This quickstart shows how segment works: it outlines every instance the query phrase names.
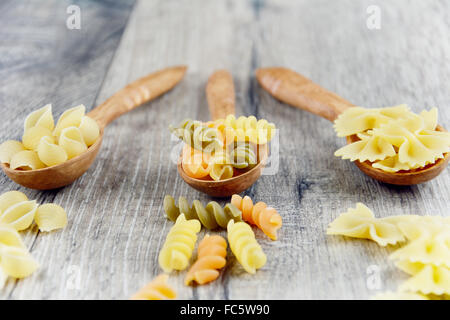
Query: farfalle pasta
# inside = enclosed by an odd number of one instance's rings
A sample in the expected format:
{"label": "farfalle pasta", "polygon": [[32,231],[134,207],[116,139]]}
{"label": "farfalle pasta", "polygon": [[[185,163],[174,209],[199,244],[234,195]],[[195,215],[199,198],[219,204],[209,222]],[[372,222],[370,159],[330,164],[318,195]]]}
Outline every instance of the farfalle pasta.
{"label": "farfalle pasta", "polygon": [[82,105],[67,110],[61,115],[55,127],[51,105],[47,105],[42,108],[31,113],[26,117],[24,125],[24,131],[21,142],[12,140],[6,141],[0,145],[0,161],[15,170],[35,170],[58,165],[85,152],[90,146],[96,142],[100,134],[99,126],[95,120],[85,115],[85,107]]}
{"label": "farfalle pasta", "polygon": [[357,160],[361,162],[367,161],[371,162],[373,167],[388,172],[407,171],[422,168],[437,161],[450,151],[450,133],[436,130],[438,113],[436,108],[416,114],[412,112],[405,104],[395,107],[376,109],[367,109],[359,107],[349,108],[335,120],[335,130],[339,136],[346,136],[357,135],[360,140],[345,146],[335,152],[336,156],[353,161]]}
{"label": "farfalle pasta", "polygon": [[396,267],[413,276],[400,286],[400,291],[419,292],[428,295],[428,294],[441,295],[450,295],[450,268],[443,266],[436,266],[431,264],[413,263],[406,261],[396,262]]}
{"label": "farfalle pasta", "polygon": [[174,226],[170,230],[167,236],[164,244],[160,252],[158,260],[161,268],[166,272],[170,272],[174,270],[183,270],[187,268],[197,240],[197,233],[201,230],[201,225],[199,221],[195,219],[190,220],[186,220],[185,215],[181,214],[177,219]]}
{"label": "farfalle pasta", "polygon": [[218,270],[223,268],[226,264],[227,244],[226,240],[223,237],[216,235],[211,236],[207,234],[199,244],[198,249],[198,256],[196,262],[191,267],[187,273],[185,279],[185,285],[188,285],[194,282],[201,285],[211,282],[217,279],[220,274]]}
{"label": "farfalle pasta", "polygon": [[223,207],[215,201],[211,201],[205,206],[198,200],[194,200],[191,207],[185,197],[179,197],[178,206],[176,206],[174,198],[167,194],[164,199],[164,210],[168,218],[173,221],[176,221],[181,214],[185,215],[186,219],[196,219],[200,221],[202,225],[209,229],[215,229],[219,227],[226,228],[229,221],[233,220],[237,222],[242,220],[242,216],[241,211],[232,204],[228,204]]}
{"label": "farfalle pasta", "polygon": [[241,210],[244,221],[249,223],[255,225],[265,233],[270,239],[275,240],[277,239],[277,231],[281,228],[282,224],[282,218],[274,208],[268,207],[266,203],[262,202],[259,202],[254,205],[250,197],[246,196],[243,198],[236,194],[234,194],[231,199],[231,203],[240,210]]}
{"label": "farfalle pasta", "polygon": [[390,244],[392,245],[405,240],[404,236],[396,225],[387,221],[383,221],[382,219],[376,219],[372,211],[362,203],[357,203],[356,208],[350,208],[347,212],[343,213],[330,224],[327,230],[327,235],[341,235],[358,238],[369,239],[374,241],[383,246]]}
{"label": "farfalle pasta", "polygon": [[131,297],[131,300],[168,300],[175,299],[177,295],[174,289],[170,287],[167,283],[168,275],[164,274],[161,274],[149,283],[144,287],[142,288]]}
{"label": "farfalle pasta", "polygon": [[267,258],[258,242],[256,241],[254,232],[248,224],[244,222],[236,222],[230,220],[227,227],[228,235],[228,240],[231,250],[238,261],[248,273],[254,274],[256,270],[264,266],[267,260]]}

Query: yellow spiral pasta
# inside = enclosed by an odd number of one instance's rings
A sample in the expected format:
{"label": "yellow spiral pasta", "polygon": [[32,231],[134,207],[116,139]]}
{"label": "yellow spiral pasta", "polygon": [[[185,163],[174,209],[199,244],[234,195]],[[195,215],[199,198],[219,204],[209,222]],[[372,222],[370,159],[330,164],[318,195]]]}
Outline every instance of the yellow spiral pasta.
{"label": "yellow spiral pasta", "polygon": [[273,137],[275,135],[276,129],[275,125],[264,119],[257,120],[254,116],[245,117],[244,115],[236,119],[234,115],[228,115],[225,119],[221,119],[214,121],[215,126],[220,130],[225,137],[225,141],[229,143],[233,141],[245,141],[257,144],[267,144]]}
{"label": "yellow spiral pasta", "polygon": [[209,174],[212,179],[216,181],[228,179],[233,177],[234,173],[233,167],[228,155],[225,151],[221,151],[216,153],[212,156],[210,161],[211,169]]}
{"label": "yellow spiral pasta", "polygon": [[41,169],[45,167],[45,164],[40,160],[38,155],[37,152],[30,150],[26,150],[16,153],[11,159],[10,164],[10,168],[16,170],[34,170]]}
{"label": "yellow spiral pasta", "polygon": [[47,232],[62,228],[64,228],[67,224],[67,215],[64,209],[60,206],[55,204],[50,203],[48,204],[44,204],[38,207],[34,218],[36,223],[41,231]]}
{"label": "yellow spiral pasta", "polygon": [[183,213],[187,219],[196,219],[200,221],[202,225],[209,229],[214,229],[219,227],[226,228],[229,221],[233,220],[237,222],[242,220],[242,215],[239,209],[232,204],[227,204],[224,208],[214,201],[209,202],[206,207],[198,200],[194,200],[191,208],[188,201],[183,197],[179,197],[178,206],[176,206],[174,198],[167,194],[164,199],[164,209],[167,216],[170,220],[175,221]]}
{"label": "yellow spiral pasta", "polygon": [[257,226],[260,229],[270,238],[273,240],[277,240],[277,230],[281,228],[282,224],[282,218],[274,208],[268,207],[266,203],[262,202],[259,202],[254,205],[250,197],[246,196],[243,198],[236,194],[234,194],[231,199],[231,203],[240,210],[241,210],[244,221]]}
{"label": "yellow spiral pasta", "polygon": [[161,274],[132,296],[130,300],[161,300],[176,299],[176,293],[171,287],[167,285],[168,275],[165,274]]}
{"label": "yellow spiral pasta", "polygon": [[256,270],[264,266],[267,260],[267,258],[261,247],[257,242],[254,234],[250,226],[244,222],[238,222],[236,223],[232,220],[230,220],[227,227],[228,235],[228,240],[231,250],[239,262],[248,273],[254,274]]}
{"label": "yellow spiral pasta", "polygon": [[59,139],[59,144],[66,152],[69,160],[83,153],[88,149],[84,141],[81,131],[76,127],[69,127],[62,130]]}
{"label": "yellow spiral pasta", "polygon": [[81,123],[82,119],[85,115],[85,107],[84,105],[81,105],[74,107],[67,110],[61,115],[57,123],[53,133],[56,137],[59,137],[64,129],[71,127],[79,127]]}
{"label": "yellow spiral pasta", "polygon": [[183,147],[182,156],[182,167],[188,176],[199,179],[203,178],[209,175],[211,170],[210,160],[211,156],[209,153],[204,153],[189,146],[186,143]]}
{"label": "yellow spiral pasta", "polygon": [[201,228],[201,224],[197,219],[187,220],[186,219],[183,213],[177,219],[174,226],[171,228],[159,255],[159,266],[166,272],[170,272],[173,270],[182,270],[186,269],[188,265],[197,240],[197,234]]}
{"label": "yellow spiral pasta", "polygon": [[217,279],[219,275],[219,271],[216,269],[220,269],[224,267],[226,263],[227,243],[223,237],[216,235],[210,236],[206,235],[203,240],[199,243],[198,250],[198,256],[196,261],[189,270],[185,278],[185,285],[189,285],[190,283],[195,282],[201,285],[211,282]]}
{"label": "yellow spiral pasta", "polygon": [[9,165],[13,156],[18,153],[26,150],[22,143],[18,141],[13,140],[9,140],[4,142],[0,145],[0,163],[8,164]]}
{"label": "yellow spiral pasta", "polygon": [[54,166],[63,163],[68,160],[68,156],[66,150],[62,147],[56,144],[48,137],[43,137],[41,140],[37,149],[37,153],[40,160],[47,166]]}
{"label": "yellow spiral pasta", "polygon": [[29,114],[26,119],[24,125],[24,132],[28,131],[27,130],[37,126],[46,128],[50,131],[54,131],[54,121],[52,113],[52,108],[51,104],[47,104],[47,105]]}

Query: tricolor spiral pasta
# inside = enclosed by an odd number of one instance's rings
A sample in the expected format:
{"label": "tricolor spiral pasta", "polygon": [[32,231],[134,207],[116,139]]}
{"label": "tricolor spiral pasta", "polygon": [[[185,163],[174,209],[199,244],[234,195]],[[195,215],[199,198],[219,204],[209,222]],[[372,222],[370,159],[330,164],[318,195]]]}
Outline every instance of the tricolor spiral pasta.
{"label": "tricolor spiral pasta", "polygon": [[8,165],[11,169],[18,170],[35,170],[60,164],[86,151],[88,147],[96,142],[100,134],[100,130],[97,122],[93,119],[85,115],[85,107],[82,105],[69,109],[63,113],[55,127],[53,118],[51,104],[29,114],[25,121],[22,142],[11,140],[5,142],[0,145],[0,162]]}
{"label": "tricolor spiral pasta", "polygon": [[229,179],[233,177],[234,173],[233,166],[231,165],[231,161],[228,155],[225,150],[217,152],[210,158],[210,164],[211,168],[209,174],[212,179],[216,181]]}
{"label": "tricolor spiral pasta", "polygon": [[132,296],[130,300],[167,300],[176,298],[176,294],[175,290],[170,287],[167,283],[168,275],[164,274],[161,274]]}
{"label": "tricolor spiral pasta", "polygon": [[256,270],[264,266],[267,260],[267,258],[262,249],[255,239],[255,235],[250,226],[244,222],[235,222],[231,219],[227,225],[228,237],[228,242],[233,253],[239,262],[248,273],[254,274]]}
{"label": "tricolor spiral pasta", "polygon": [[211,128],[199,121],[195,121],[190,119],[185,119],[176,127],[170,126],[169,128],[172,133],[177,137],[193,148],[203,152],[210,153],[223,148],[223,143],[221,135],[219,131],[215,128]]}
{"label": "tricolor spiral pasta", "polygon": [[210,160],[211,156],[209,153],[204,153],[189,146],[186,143],[183,147],[182,156],[182,167],[188,176],[199,179],[207,176],[210,174],[211,168]]}
{"label": "tricolor spiral pasta", "polygon": [[237,118],[233,115],[228,115],[225,119],[221,119],[214,121],[214,125],[221,131],[224,136],[227,143],[234,141],[244,141],[256,144],[266,144],[272,139],[275,134],[276,128],[274,124],[264,119],[257,120],[256,117],[252,116],[247,117],[243,116]]}
{"label": "tricolor spiral pasta", "polygon": [[250,169],[257,164],[257,157],[253,148],[249,143],[238,142],[234,145],[232,150],[230,153],[230,159],[233,167],[240,169],[246,169],[246,168]]}
{"label": "tricolor spiral pasta", "polygon": [[174,226],[170,230],[167,236],[164,244],[160,252],[158,261],[161,268],[166,272],[170,272],[173,270],[182,270],[186,269],[193,252],[197,238],[197,233],[201,230],[201,225],[199,221],[195,219],[190,220],[186,220],[185,215],[181,214],[177,219]]}
{"label": "tricolor spiral pasta", "polygon": [[217,235],[209,236],[207,234],[199,244],[198,249],[198,256],[196,262],[191,267],[187,273],[185,279],[185,284],[188,285],[193,282],[195,282],[201,285],[211,282],[217,279],[219,275],[219,271],[216,269],[220,269],[224,267],[226,263],[227,243],[223,237]]}
{"label": "tricolor spiral pasta", "polygon": [[185,197],[179,197],[178,206],[176,206],[174,198],[167,194],[164,199],[164,209],[167,216],[170,220],[175,221],[181,214],[185,215],[186,219],[198,219],[202,225],[209,229],[215,229],[219,227],[226,228],[229,221],[233,220],[237,222],[242,220],[242,216],[241,211],[232,204],[227,204],[223,209],[217,202],[213,201],[209,202],[206,207],[198,200],[194,200],[191,207]]}
{"label": "tricolor spiral pasta", "polygon": [[236,194],[234,194],[231,199],[231,203],[240,210],[241,210],[244,221],[257,226],[260,229],[270,238],[273,240],[277,240],[277,230],[281,228],[282,224],[282,218],[274,208],[268,207],[266,203],[262,202],[259,202],[254,205],[250,197],[246,196],[243,198]]}

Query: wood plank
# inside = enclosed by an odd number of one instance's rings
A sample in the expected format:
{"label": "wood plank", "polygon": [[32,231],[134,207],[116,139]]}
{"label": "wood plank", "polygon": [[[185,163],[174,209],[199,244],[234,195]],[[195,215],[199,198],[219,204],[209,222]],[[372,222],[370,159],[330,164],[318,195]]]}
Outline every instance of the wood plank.
{"label": "wood plank", "polygon": [[[428,106],[438,106],[442,126],[450,128],[449,98],[446,84],[450,76],[450,69],[443,67],[450,56],[449,26],[445,19],[449,4],[444,1],[411,2],[402,0],[387,4],[381,1],[279,1],[137,1],[100,91],[96,79],[107,63],[96,55],[95,64],[81,59],[78,68],[65,68],[64,80],[52,87],[50,79],[61,77],[61,65],[50,69],[53,78],[45,72],[48,68],[32,56],[36,51],[18,44],[15,50],[26,56],[22,65],[28,64],[29,71],[20,73],[19,62],[9,70],[9,81],[1,80],[1,103],[10,110],[20,110],[21,114],[7,114],[6,132],[14,132],[22,123],[24,114],[50,99],[62,107],[82,102],[89,106],[97,105],[126,84],[148,73],[170,65],[188,64],[188,76],[170,93],[116,120],[106,131],[99,157],[87,174],[70,186],[55,192],[26,192],[31,196],[47,201],[54,199],[69,210],[69,226],[63,231],[32,237],[34,230],[27,234],[26,243],[33,243],[32,253],[43,265],[35,275],[16,284],[8,283],[7,292],[0,297],[23,298],[125,299],[161,272],[157,262],[158,253],[172,223],[163,217],[162,201],[165,194],[207,201],[211,199],[190,188],[181,180],[171,159],[177,156],[176,143],[170,136],[166,126],[187,117],[205,120],[209,117],[204,89],[208,77],[215,69],[228,68],[234,76],[237,100],[235,113],[266,118],[280,127],[280,170],[276,176],[263,176],[246,194],[275,206],[283,216],[283,227],[276,242],[270,241],[259,230],[254,231],[268,257],[267,265],[254,275],[246,274],[230,252],[226,269],[217,281],[207,286],[188,288],[183,285],[184,272],[171,274],[170,281],[183,299],[366,299],[378,292],[367,286],[368,266],[379,266],[383,290],[393,290],[407,277],[389,262],[387,256],[390,251],[368,241],[326,236],[325,227],[340,213],[360,201],[372,208],[379,217],[400,214],[435,214],[449,216],[450,187],[448,170],[435,180],[420,186],[398,187],[384,185],[364,176],[352,163],[335,158],[332,153],[346,142],[336,137],[327,121],[277,102],[257,85],[253,72],[259,66],[283,65],[292,68],[359,106],[379,107],[408,102],[416,112]],[[366,8],[372,4],[380,5],[382,16],[381,30],[369,30],[366,26]],[[1,176],[1,190],[20,189]],[[26,83],[19,88],[34,88],[33,93],[22,96],[17,83]],[[92,39],[90,46],[96,54],[108,47],[102,43],[98,49]],[[38,85],[37,74],[45,74],[45,85]],[[48,29],[45,35],[60,30],[54,26]],[[97,83],[96,89],[87,89],[88,84]],[[78,287],[73,283],[78,274],[80,283]],[[28,28],[22,37],[33,34]],[[45,37],[37,31],[33,38]],[[34,78],[27,76],[34,70]],[[91,100],[83,100],[87,93]]]}

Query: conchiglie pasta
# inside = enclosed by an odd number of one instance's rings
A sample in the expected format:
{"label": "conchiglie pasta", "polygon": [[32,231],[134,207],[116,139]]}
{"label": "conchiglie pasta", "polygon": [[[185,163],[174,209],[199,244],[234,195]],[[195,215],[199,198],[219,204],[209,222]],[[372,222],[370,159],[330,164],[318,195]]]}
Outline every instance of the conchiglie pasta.
{"label": "conchiglie pasta", "polygon": [[36,211],[38,207],[37,203],[33,200],[34,201],[26,201],[20,202],[11,206],[3,212],[0,216],[0,223],[7,224],[19,231],[24,230],[31,226],[32,223],[35,216]]}
{"label": "conchiglie pasta", "polygon": [[11,277],[16,278],[24,278],[32,274],[39,266],[37,262],[35,261],[27,250],[22,248],[9,246],[2,246],[0,249],[1,253],[0,266],[4,273]]}
{"label": "conchiglie pasta", "polygon": [[[9,225],[5,224],[0,224],[0,245],[16,247],[22,248],[26,248],[19,234],[16,229]],[[1,259],[1,255],[0,253],[0,257]]]}
{"label": "conchiglie pasta", "polygon": [[10,163],[10,168],[16,170],[34,170],[41,169],[45,167],[45,165],[39,158],[37,152],[29,150],[25,150],[18,153],[13,156]]}
{"label": "conchiglie pasta", "polygon": [[69,127],[79,127],[82,119],[85,114],[85,106],[83,105],[79,105],[79,106],[66,110],[60,117],[55,128],[54,133],[55,136],[59,137],[63,130]]}
{"label": "conchiglie pasta", "polygon": [[64,228],[67,224],[67,215],[65,211],[61,206],[54,204],[46,204],[39,206],[36,212],[35,217],[35,221],[41,231],[48,232],[57,229]]}
{"label": "conchiglie pasta", "polygon": [[95,142],[98,138],[100,133],[99,127],[96,121],[93,119],[87,116],[82,116],[79,128],[84,139],[85,143],[88,147],[95,143]]}
{"label": "conchiglie pasta", "polygon": [[25,132],[29,129],[33,127],[38,126],[43,127],[51,131],[54,129],[54,121],[52,113],[52,108],[51,104],[47,104],[47,105],[29,114],[26,119],[24,125],[24,130]]}
{"label": "conchiglie pasta", "polygon": [[18,141],[13,140],[9,140],[4,142],[0,145],[0,163],[9,164],[10,164],[11,158],[16,154],[22,151],[26,150],[22,143]]}
{"label": "conchiglie pasta", "polygon": [[69,160],[83,153],[88,149],[84,141],[81,131],[76,127],[69,127],[64,129],[63,129],[59,138],[59,144],[66,152]]}
{"label": "conchiglie pasta", "polygon": [[52,131],[44,127],[36,126],[26,130],[22,138],[22,142],[25,148],[29,150],[37,150],[39,144],[42,138],[45,137],[49,139],[50,141],[54,142],[54,138],[52,134]]}
{"label": "conchiglie pasta", "polygon": [[47,166],[54,166],[63,163],[68,160],[68,156],[66,150],[62,147],[56,144],[50,139],[47,137],[43,137],[38,147],[37,151],[39,159]]}
{"label": "conchiglie pasta", "polygon": [[16,204],[21,202],[28,201],[28,200],[27,196],[23,193],[18,191],[11,191],[1,194],[0,196],[0,216],[2,212],[4,212],[10,207]]}

